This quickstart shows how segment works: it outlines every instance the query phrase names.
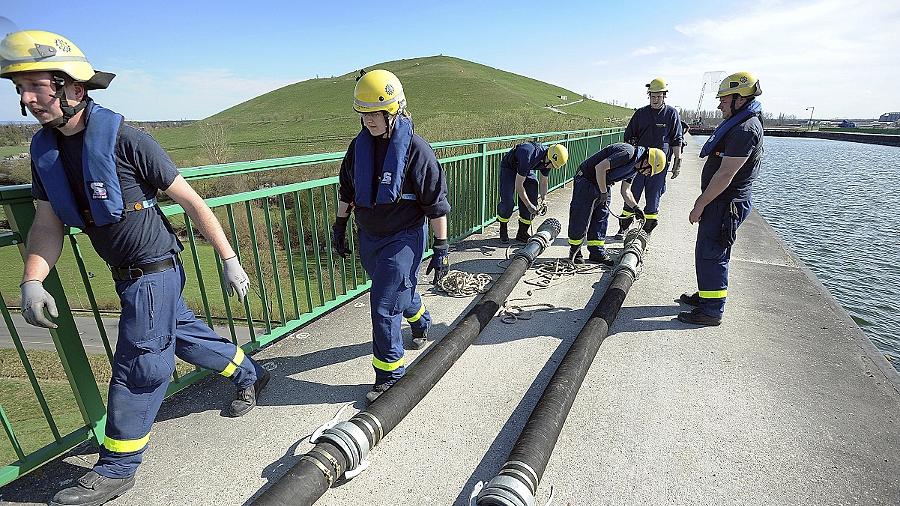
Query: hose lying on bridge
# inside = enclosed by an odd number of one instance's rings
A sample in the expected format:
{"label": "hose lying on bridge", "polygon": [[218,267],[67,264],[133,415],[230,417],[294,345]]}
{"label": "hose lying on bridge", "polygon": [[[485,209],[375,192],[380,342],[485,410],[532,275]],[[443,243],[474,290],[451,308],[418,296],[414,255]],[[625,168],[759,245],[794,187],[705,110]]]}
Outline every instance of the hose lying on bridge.
{"label": "hose lying on bridge", "polygon": [[478,336],[494,316],[533,261],[550,245],[560,232],[560,223],[552,218],[544,221],[524,247],[514,253],[510,263],[501,276],[457,325],[410,368],[405,375],[366,408],[347,421],[341,422],[326,430],[315,440],[315,447],[308,452],[284,475],[254,501],[255,505],[311,505],[326,492],[336,479],[355,470],[366,461],[367,454],[417,405]]}
{"label": "hose lying on bridge", "polygon": [[626,245],[610,284],[591,316],[567,352],[541,396],[509,456],[499,473],[484,486],[477,495],[476,503],[480,506],[530,506],[534,504],[536,491],[569,412],[587,372],[618,313],[630,288],[638,276],[644,252],[649,238],[646,232],[638,228],[631,231],[626,238]]}

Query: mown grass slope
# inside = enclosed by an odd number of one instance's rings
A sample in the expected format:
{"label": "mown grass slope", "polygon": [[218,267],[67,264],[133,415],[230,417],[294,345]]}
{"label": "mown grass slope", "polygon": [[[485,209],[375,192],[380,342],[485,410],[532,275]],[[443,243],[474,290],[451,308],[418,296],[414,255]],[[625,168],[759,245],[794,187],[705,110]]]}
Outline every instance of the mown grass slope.
{"label": "mown grass slope", "polygon": [[[603,127],[624,125],[632,110],[588,99],[560,109],[567,114],[551,111],[545,107],[583,98],[578,93],[534,79],[453,57],[434,56],[374,64],[370,68],[385,68],[395,73],[402,81],[418,132],[431,142],[435,141],[542,131]],[[212,157],[202,141],[214,124],[223,125],[228,146],[227,161],[234,161],[342,150],[359,129],[357,115],[352,110],[352,94],[358,72],[353,71],[342,76],[314,79],[293,84],[260,96],[188,126],[156,130],[151,132],[169,152],[180,167],[213,163]]]}

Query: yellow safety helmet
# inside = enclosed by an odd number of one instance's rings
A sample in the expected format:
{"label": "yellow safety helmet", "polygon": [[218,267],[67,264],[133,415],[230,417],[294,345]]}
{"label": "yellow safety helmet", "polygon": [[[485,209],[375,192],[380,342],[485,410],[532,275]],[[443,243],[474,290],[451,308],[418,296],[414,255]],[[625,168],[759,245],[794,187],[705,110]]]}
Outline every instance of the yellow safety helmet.
{"label": "yellow safety helmet", "polygon": [[384,111],[394,116],[406,108],[406,101],[403,89],[399,79],[392,73],[386,70],[378,69],[364,73],[358,80],[354,92],[354,110],[361,113]]}
{"label": "yellow safety helmet", "polygon": [[8,34],[0,43],[0,77],[11,79],[14,73],[42,71],[51,72],[62,72],[74,80],[83,83],[87,89],[105,89],[116,74],[96,71],[79,48],[67,38],[55,33],[37,30],[26,30]]}
{"label": "yellow safety helmet", "polygon": [[569,156],[567,148],[561,144],[554,144],[549,147],[546,156],[546,160],[549,161],[553,168],[559,169],[567,163]]}
{"label": "yellow safety helmet", "polygon": [[648,148],[647,157],[648,162],[651,168],[651,176],[661,173],[665,169],[666,163],[666,157],[664,153],[661,149],[652,147]]}
{"label": "yellow safety helmet", "polygon": [[734,94],[738,94],[742,97],[758,96],[762,94],[760,83],[750,72],[737,72],[725,78],[721,83],[717,94],[717,98]]}
{"label": "yellow safety helmet", "polygon": [[651,82],[645,85],[648,89],[648,93],[659,92],[667,92],[668,90],[666,83],[662,78],[654,78]]}

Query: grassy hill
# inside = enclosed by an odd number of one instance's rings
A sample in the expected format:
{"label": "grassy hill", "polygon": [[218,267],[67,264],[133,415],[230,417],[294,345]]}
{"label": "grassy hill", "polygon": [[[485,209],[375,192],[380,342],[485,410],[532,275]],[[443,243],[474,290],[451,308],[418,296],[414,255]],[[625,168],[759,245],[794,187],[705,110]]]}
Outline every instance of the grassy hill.
{"label": "grassy hill", "polygon": [[[564,103],[557,96],[563,95],[571,102],[582,98],[580,94],[540,81],[465,60],[444,56],[436,56],[375,64],[367,68],[385,68],[397,74],[403,84],[417,132],[430,141],[435,141],[531,132],[602,127],[624,125],[633,110],[589,100],[561,108],[566,114],[551,111],[544,106]],[[293,84],[260,96],[187,126],[155,130],[151,132],[169,152],[178,165],[183,167],[213,163],[216,156],[210,148],[204,147],[203,139],[224,135],[228,147],[223,161],[246,160],[343,150],[360,128],[356,113],[352,109],[352,95],[358,71],[354,71],[338,77],[313,79]]]}

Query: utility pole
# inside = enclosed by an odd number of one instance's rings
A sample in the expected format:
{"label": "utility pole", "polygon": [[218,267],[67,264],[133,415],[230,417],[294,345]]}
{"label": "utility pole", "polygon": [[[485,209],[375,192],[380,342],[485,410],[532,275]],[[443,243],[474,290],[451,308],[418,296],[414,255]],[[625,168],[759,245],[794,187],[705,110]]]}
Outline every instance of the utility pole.
{"label": "utility pole", "polygon": [[812,130],[813,121],[813,117],[815,106],[811,106],[806,108],[806,110],[811,110],[810,117],[808,126],[808,130]]}

